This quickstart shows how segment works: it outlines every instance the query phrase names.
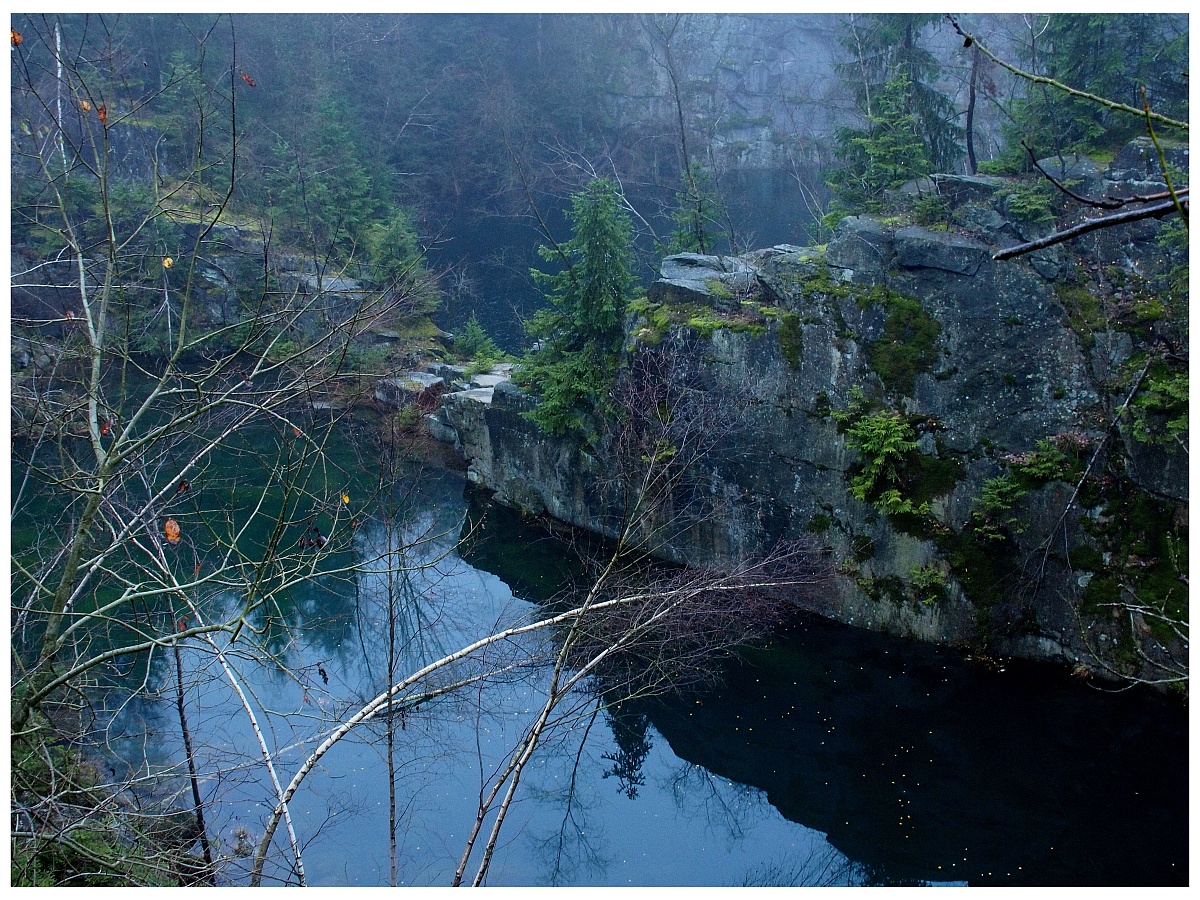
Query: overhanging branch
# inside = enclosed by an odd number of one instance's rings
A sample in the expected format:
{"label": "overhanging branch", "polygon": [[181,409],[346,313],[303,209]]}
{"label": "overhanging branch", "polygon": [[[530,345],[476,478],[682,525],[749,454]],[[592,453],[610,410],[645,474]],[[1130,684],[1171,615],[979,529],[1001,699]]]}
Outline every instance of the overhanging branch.
{"label": "overhanging branch", "polygon": [[1033,83],[1048,85],[1072,96],[1093,102],[1110,109],[1131,114],[1140,118],[1147,117],[1161,124],[1185,130],[1189,130],[1189,123],[1122,103],[1094,94],[1073,88],[1054,79],[1025,71],[998,57],[979,42],[978,38],[964,30],[952,15],[945,16],[956,32],[964,39],[964,47],[976,46],[983,54],[1006,70]]}
{"label": "overhanging branch", "polygon": [[992,255],[994,260],[1004,260],[1027,254],[1054,245],[1064,242],[1089,232],[1151,218],[1161,218],[1181,210],[1185,217],[1189,211],[1189,200],[1181,196],[1177,204],[1174,198],[1158,202],[1140,209],[1123,211],[1109,215],[1084,220],[1076,225],[1035,240],[1004,249]]}

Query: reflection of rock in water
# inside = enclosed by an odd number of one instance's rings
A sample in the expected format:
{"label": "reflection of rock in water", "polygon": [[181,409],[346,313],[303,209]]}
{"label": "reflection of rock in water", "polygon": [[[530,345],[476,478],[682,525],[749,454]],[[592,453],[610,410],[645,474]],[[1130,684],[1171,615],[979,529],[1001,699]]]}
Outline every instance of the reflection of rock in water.
{"label": "reflection of rock in water", "polygon": [[536,521],[528,521],[512,510],[489,501],[485,492],[468,487],[465,493],[468,503],[467,515],[462,528],[459,552],[463,560],[476,568],[496,575],[510,588],[514,596],[532,602],[545,602],[583,573],[583,564],[572,541],[578,537],[586,542],[590,537],[566,532],[556,533]]}
{"label": "reflection of rock in water", "polygon": [[785,818],[826,833],[831,844],[860,866],[864,882],[882,884],[965,881],[975,884],[1163,884],[1187,882],[1187,717],[1181,705],[1156,696],[1102,695],[1047,667],[1016,661],[995,672],[950,652],[813,620],[793,630],[787,645],[753,656],[761,665],[727,665],[722,686],[687,698],[659,697],[641,707],[676,755],[715,775],[758,788]]}

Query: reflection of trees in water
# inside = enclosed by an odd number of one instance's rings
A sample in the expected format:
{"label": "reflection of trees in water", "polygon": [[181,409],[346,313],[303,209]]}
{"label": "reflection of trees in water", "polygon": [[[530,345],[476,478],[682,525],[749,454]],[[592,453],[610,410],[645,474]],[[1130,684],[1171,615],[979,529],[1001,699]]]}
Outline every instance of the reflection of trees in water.
{"label": "reflection of trees in water", "polygon": [[682,762],[669,777],[665,786],[669,789],[679,810],[686,815],[704,820],[715,834],[725,833],[731,842],[741,842],[752,827],[754,819],[761,818],[764,805],[762,794],[755,788],[719,777],[701,766],[687,762]]}
{"label": "reflection of trees in water", "polygon": [[819,887],[862,886],[873,883],[861,866],[847,858],[832,846],[822,841],[809,844],[801,856],[780,858],[749,870],[744,874],[740,887]]}
{"label": "reflection of trees in water", "polygon": [[[570,770],[566,779],[558,779],[561,786],[556,790],[542,792],[542,799],[563,803],[563,814],[557,830],[544,836],[531,835],[535,853],[546,868],[546,883],[551,886],[561,886],[581,883],[588,876],[598,876],[608,869],[612,859],[605,853],[602,841],[602,825],[588,814],[603,803],[593,790],[584,791],[589,782],[586,769],[593,760],[584,758],[590,734],[603,703],[596,698],[588,711],[580,709],[580,720],[568,735],[576,740],[571,753],[565,751],[571,746],[566,739],[559,742],[564,751],[560,758],[570,759]],[[585,771],[581,781],[581,766]]]}
{"label": "reflection of trees in water", "polygon": [[630,710],[624,703],[618,703],[606,709],[606,719],[612,733],[616,747],[615,752],[603,754],[602,758],[614,764],[602,774],[604,778],[617,777],[620,791],[632,800],[637,797],[639,787],[646,783],[641,769],[653,745],[647,733],[649,719],[647,714]]}
{"label": "reflection of trees in water", "polygon": [[[360,550],[367,561],[356,578],[355,604],[358,660],[351,650],[343,664],[346,671],[356,673],[348,685],[358,706],[397,680],[404,671],[416,671],[468,642],[471,630],[480,624],[460,609],[477,603],[486,590],[454,551],[463,524],[461,516],[445,514],[457,504],[433,504],[422,493],[422,479],[402,477],[397,464],[389,465],[385,455],[380,523],[360,533]],[[390,884],[411,883],[415,874],[399,846],[415,812],[438,815],[423,794],[452,772],[478,767],[482,793],[495,763],[485,735],[508,742],[513,702],[528,692],[526,682],[537,670],[538,649],[531,641],[518,642],[496,647],[465,660],[429,683],[476,679],[475,689],[459,690],[422,704],[385,704],[373,721],[365,723],[366,744],[378,753],[387,770],[389,821]],[[519,615],[517,607],[506,605],[485,628],[499,630],[504,619]],[[459,722],[472,722],[475,740],[463,742]],[[511,685],[498,704],[496,692],[483,690],[485,674],[490,687]]]}

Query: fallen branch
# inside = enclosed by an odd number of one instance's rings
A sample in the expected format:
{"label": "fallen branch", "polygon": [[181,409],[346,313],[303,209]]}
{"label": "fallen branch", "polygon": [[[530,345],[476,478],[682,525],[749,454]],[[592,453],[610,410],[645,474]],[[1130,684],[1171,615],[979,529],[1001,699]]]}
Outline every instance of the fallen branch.
{"label": "fallen branch", "polygon": [[1150,218],[1161,218],[1179,211],[1186,217],[1189,211],[1189,200],[1184,198],[1161,201],[1140,209],[1124,211],[1105,216],[1084,220],[1076,225],[1035,240],[1001,250],[991,256],[995,260],[1004,260],[1027,254],[1054,245],[1061,243],[1090,232]]}
{"label": "fallen branch", "polygon": [[1032,149],[1022,141],[1022,146],[1026,151],[1034,168],[1048,180],[1061,192],[1069,196],[1079,203],[1097,208],[1115,210],[1132,203],[1146,203],[1178,197],[1188,194],[1189,188],[1182,188],[1176,191],[1169,190],[1147,195],[1132,195],[1128,197],[1116,197],[1108,196],[1102,199],[1087,198],[1074,192],[1042,167]]}
{"label": "fallen branch", "polygon": [[[667,604],[682,602],[702,591],[709,595],[735,594],[749,590],[779,591],[812,585],[818,576],[785,571],[782,577],[774,577],[771,568],[782,564],[797,565],[803,550],[793,548],[779,551],[774,557],[745,563],[732,573],[703,583],[702,589],[693,584],[666,590],[651,590],[594,602],[595,586],[586,603],[567,611],[498,631],[428,664],[387,688],[338,725],[309,755],[284,789],[268,819],[256,850],[250,880],[251,886],[259,886],[267,853],[288,804],[307,776],[327,753],[358,726],[371,719],[394,698],[401,697],[401,707],[407,707],[489,677],[487,672],[470,675],[461,681],[429,688],[417,695],[403,696],[409,688],[490,646],[511,641],[515,637],[551,630],[561,625],[572,625],[586,615],[600,613],[619,608],[636,606],[644,601],[655,601]],[[599,653],[593,665],[609,653]]]}

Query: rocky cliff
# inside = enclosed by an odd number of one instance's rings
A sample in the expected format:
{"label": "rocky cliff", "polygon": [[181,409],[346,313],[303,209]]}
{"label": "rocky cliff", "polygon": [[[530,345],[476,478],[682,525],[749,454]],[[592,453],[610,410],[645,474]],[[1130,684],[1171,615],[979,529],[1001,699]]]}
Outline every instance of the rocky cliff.
{"label": "rocky cliff", "polygon": [[[845,219],[827,248],[780,246],[739,257],[672,256],[629,320],[627,356],[671,361],[652,370],[715,407],[736,412],[736,423],[697,460],[687,491],[706,494],[708,514],[663,540],[660,555],[685,562],[728,562],[765,551],[781,540],[807,537],[823,547],[838,571],[817,612],[854,625],[995,653],[1065,661],[1084,672],[1161,681],[1186,670],[1187,451],[1186,418],[1187,297],[1177,269],[1187,251],[1172,251],[1161,221],[1140,222],[1005,263],[992,260],[995,249],[1043,234],[1056,225],[1048,215],[1030,216],[1027,188],[998,179],[943,176],[923,188],[936,198],[942,221],[924,226],[901,220]],[[603,533],[613,533],[622,515],[615,463],[604,447],[548,438],[524,415],[535,402],[511,381],[448,393],[429,425],[442,440],[456,440],[470,464],[469,475],[503,503]],[[1101,173],[1086,160],[1071,177],[1116,193],[1155,184],[1136,145]]]}

